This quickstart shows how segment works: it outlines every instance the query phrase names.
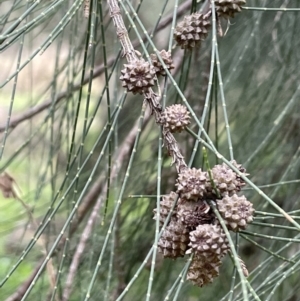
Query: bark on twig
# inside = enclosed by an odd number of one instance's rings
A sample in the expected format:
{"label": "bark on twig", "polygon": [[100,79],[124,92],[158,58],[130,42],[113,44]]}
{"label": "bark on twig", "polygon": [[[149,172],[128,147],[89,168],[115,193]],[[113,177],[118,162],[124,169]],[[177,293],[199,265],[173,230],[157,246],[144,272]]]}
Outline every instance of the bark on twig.
{"label": "bark on twig", "polygon": [[[182,169],[187,167],[184,157],[181,153],[177,142],[173,135],[161,121],[162,108],[159,102],[158,96],[151,88],[147,88],[149,89],[143,93],[145,101],[147,101],[152,113],[155,117],[156,123],[161,124],[163,128],[162,132],[164,137],[165,145],[167,149],[169,154],[172,158],[172,163],[175,163],[176,169],[179,174]],[[119,7],[118,0],[108,0],[108,4],[110,9],[110,15],[113,20],[114,24],[116,28],[116,33],[119,39],[123,49],[123,52],[128,62],[133,62],[139,60],[133,45],[131,42],[124,24],[120,9]]]}

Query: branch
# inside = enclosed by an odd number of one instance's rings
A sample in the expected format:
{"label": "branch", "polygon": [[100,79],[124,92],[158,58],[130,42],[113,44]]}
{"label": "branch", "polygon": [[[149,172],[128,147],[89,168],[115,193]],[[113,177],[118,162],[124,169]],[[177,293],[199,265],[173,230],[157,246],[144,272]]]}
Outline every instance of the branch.
{"label": "branch", "polygon": [[[179,174],[182,169],[188,167],[181,152],[179,148],[178,143],[171,132],[165,125],[164,123],[161,123],[163,113],[162,108],[160,104],[158,95],[151,89],[153,88],[149,88],[145,91],[143,91],[144,99],[148,104],[155,119],[156,123],[161,125],[163,129],[162,132],[164,138],[165,144],[169,154],[172,158],[172,163],[175,163],[176,169]],[[140,60],[129,37],[121,13],[118,2],[118,0],[108,0],[108,3],[110,11],[110,15],[116,28],[116,33],[119,39],[123,49],[123,53],[129,63],[134,63]]]}
{"label": "branch", "polygon": [[70,264],[69,272],[66,279],[65,287],[63,293],[63,299],[61,300],[65,301],[69,300],[70,295],[72,291],[72,286],[78,267],[79,266],[81,257],[85,249],[86,245],[87,242],[92,232],[93,228],[93,226],[98,216],[98,213],[102,204],[102,199],[103,198],[99,197],[89,218],[85,228],[82,234],[79,242],[75,252],[73,256],[71,266]]}

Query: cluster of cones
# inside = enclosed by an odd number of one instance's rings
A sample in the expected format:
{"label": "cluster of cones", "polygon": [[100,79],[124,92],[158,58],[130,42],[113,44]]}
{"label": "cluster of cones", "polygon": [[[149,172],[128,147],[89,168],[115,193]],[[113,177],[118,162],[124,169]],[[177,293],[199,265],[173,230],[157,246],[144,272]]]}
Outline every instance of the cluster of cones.
{"label": "cluster of cones", "polygon": [[[200,45],[202,41],[204,41],[208,34],[211,27],[211,18],[212,14],[211,5],[206,13],[199,13],[197,12],[190,15],[184,17],[184,20],[179,23],[176,27],[174,33],[174,37],[178,45],[183,49],[191,49],[195,47]],[[220,25],[221,18],[222,19],[228,20],[229,18],[233,18],[236,13],[241,12],[242,6],[246,4],[246,0],[216,0],[214,1],[217,20]]]}
{"label": "cluster of cones", "polygon": [[[158,251],[162,253],[164,257],[171,258],[183,257],[187,254],[194,254],[193,259],[187,274],[187,279],[200,287],[213,281],[213,279],[219,275],[219,268],[222,262],[222,258],[227,254],[230,249],[225,233],[220,225],[219,221],[208,204],[208,200],[213,200],[216,204],[218,210],[228,229],[235,232],[245,228],[253,219],[254,210],[252,203],[247,200],[243,195],[239,197],[238,193],[245,184],[241,177],[226,165],[215,165],[209,173],[195,168],[185,168],[179,173],[176,185],[178,190],[163,197],[160,203],[160,208],[154,210],[155,214],[154,218],[159,220],[162,227],[170,213],[170,219],[166,226],[158,243]],[[231,162],[242,174],[247,175],[245,169],[234,161]]]}
{"label": "cluster of cones", "polygon": [[[190,124],[190,114],[186,107],[180,104],[175,104],[163,109],[152,106],[157,112],[156,122],[162,125],[164,136],[168,150],[172,152],[177,160],[176,167],[179,172],[176,185],[178,190],[163,197],[160,203],[160,208],[155,209],[155,219],[158,219],[161,226],[167,224],[158,243],[158,250],[166,257],[175,259],[193,253],[193,258],[187,274],[187,279],[199,286],[212,282],[214,278],[218,276],[222,258],[230,251],[227,238],[217,218],[211,209],[209,201],[215,202],[218,210],[228,229],[235,232],[245,228],[253,219],[254,210],[252,205],[243,195],[239,197],[238,193],[245,184],[240,176],[224,164],[214,166],[211,171],[207,172],[194,168],[188,168],[181,154],[177,154],[177,143],[175,139],[170,133],[181,132]],[[144,94],[146,98],[158,77],[166,75],[166,71],[174,68],[171,53],[163,50],[158,54],[151,54],[149,62],[139,57],[128,62],[121,71],[122,86],[134,94]],[[208,34],[211,27],[212,11],[212,5],[209,1],[209,6],[203,12],[195,13],[184,17],[183,21],[179,22],[174,31],[174,39],[182,49],[190,49],[201,44]],[[218,25],[221,19],[227,20],[242,10],[245,0],[215,0],[214,4]],[[242,174],[246,175],[245,169],[234,161],[232,163]]]}

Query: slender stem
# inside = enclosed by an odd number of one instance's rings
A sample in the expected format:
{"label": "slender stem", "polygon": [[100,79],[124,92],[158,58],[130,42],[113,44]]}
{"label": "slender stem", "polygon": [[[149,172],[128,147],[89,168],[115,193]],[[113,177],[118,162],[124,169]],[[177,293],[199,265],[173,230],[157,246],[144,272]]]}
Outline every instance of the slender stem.
{"label": "slender stem", "polygon": [[278,12],[276,11],[289,12],[296,12],[300,11],[300,8],[275,8],[259,7],[242,7],[242,9],[246,10],[263,11],[270,12],[274,11]]}
{"label": "slender stem", "polygon": [[233,258],[235,266],[240,277],[242,288],[243,298],[244,301],[248,301],[248,295],[247,286],[246,284],[247,280],[244,275],[239,258],[239,257],[235,249],[235,247],[230,235],[230,234],[226,226],[224,221],[216,207],[215,203],[213,201],[209,201],[211,207],[214,213],[217,217],[225,233],[229,243],[230,248]]}

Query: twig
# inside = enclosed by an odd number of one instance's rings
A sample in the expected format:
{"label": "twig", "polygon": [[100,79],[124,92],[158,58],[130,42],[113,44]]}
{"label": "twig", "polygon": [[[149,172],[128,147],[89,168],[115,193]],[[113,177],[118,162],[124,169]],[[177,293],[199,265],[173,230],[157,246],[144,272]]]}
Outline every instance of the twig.
{"label": "twig", "polygon": [[102,198],[99,197],[89,218],[85,228],[82,234],[79,242],[75,252],[72,258],[72,262],[69,269],[69,272],[66,279],[65,288],[63,292],[63,299],[61,300],[65,301],[69,300],[70,295],[72,291],[72,286],[74,278],[76,275],[77,270],[80,263],[80,259],[85,249],[86,245],[87,242],[90,236],[93,229],[93,226],[98,216],[98,213],[100,208],[102,204]]}
{"label": "twig", "polygon": [[[116,28],[116,33],[119,39],[122,46],[124,55],[128,62],[138,61],[139,59],[131,42],[126,29],[117,0],[108,0],[108,4],[110,9],[110,14]],[[172,158],[172,163],[175,163],[176,169],[179,174],[182,169],[187,168],[187,165],[182,154],[181,153],[177,142],[172,133],[167,129],[163,123],[162,126],[163,130],[162,132],[164,137],[165,145],[167,149],[169,154]],[[159,102],[158,95],[150,88],[145,92],[143,93],[145,99],[150,107],[151,111],[155,118],[156,123],[160,124],[161,118],[162,110],[161,106]]]}

